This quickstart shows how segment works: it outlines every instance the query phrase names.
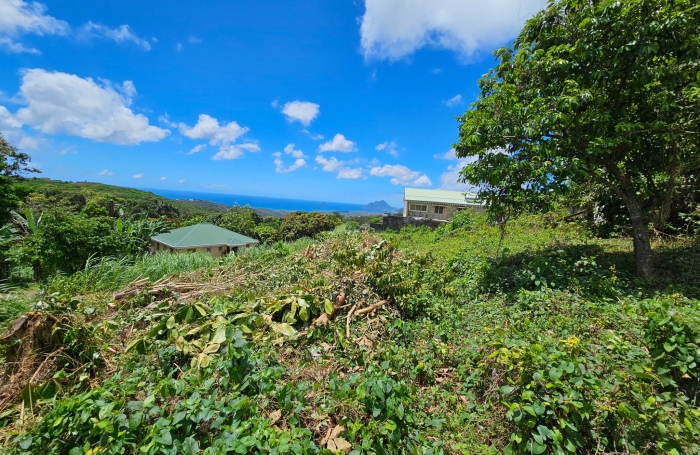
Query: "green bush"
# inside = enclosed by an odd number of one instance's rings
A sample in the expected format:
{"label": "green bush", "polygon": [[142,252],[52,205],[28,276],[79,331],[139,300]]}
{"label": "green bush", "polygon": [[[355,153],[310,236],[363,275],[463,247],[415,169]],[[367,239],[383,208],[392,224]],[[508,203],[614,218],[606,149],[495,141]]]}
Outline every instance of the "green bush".
{"label": "green bush", "polygon": [[289,241],[299,239],[303,237],[313,237],[321,232],[333,230],[336,225],[335,218],[316,212],[295,212],[286,216],[283,220],[280,227],[280,234],[283,239]]}
{"label": "green bush", "polygon": [[40,227],[35,234],[23,237],[21,244],[14,246],[10,252],[13,261],[21,265],[28,265],[34,267],[36,278],[45,278],[56,272],[71,274],[84,267],[87,260],[93,256],[115,256],[120,255],[127,251],[129,240],[127,234],[113,229],[113,219],[106,217],[97,217],[91,218],[75,215],[59,209],[47,211],[43,216]]}

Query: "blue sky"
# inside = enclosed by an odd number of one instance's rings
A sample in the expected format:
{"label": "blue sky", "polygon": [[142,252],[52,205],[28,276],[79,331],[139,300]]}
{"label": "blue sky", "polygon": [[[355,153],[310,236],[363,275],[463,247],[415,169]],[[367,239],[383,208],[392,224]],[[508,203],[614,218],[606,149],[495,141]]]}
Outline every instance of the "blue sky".
{"label": "blue sky", "polygon": [[465,164],[449,153],[459,130],[455,119],[477,95],[477,79],[493,65],[492,50],[512,40],[528,17],[545,5],[542,0],[444,0],[224,1],[192,2],[170,1],[48,1],[0,0],[0,130],[6,139],[30,155],[46,177],[75,181],[97,181],[116,185],[361,203],[382,199],[400,207],[404,186],[464,190],[457,182],[457,171]]}

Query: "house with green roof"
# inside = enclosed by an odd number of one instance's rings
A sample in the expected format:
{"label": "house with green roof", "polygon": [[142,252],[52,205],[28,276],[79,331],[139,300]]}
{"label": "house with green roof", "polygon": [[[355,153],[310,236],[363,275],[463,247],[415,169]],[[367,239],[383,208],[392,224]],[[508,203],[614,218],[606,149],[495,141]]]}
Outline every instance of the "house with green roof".
{"label": "house with green roof", "polygon": [[198,251],[208,253],[215,257],[220,257],[250,246],[259,244],[258,240],[237,233],[212,224],[199,224],[175,229],[151,238],[151,248],[154,253],[165,252],[194,252]]}
{"label": "house with green roof", "polygon": [[461,210],[470,209],[480,212],[484,212],[484,206],[476,201],[476,194],[467,192],[410,188],[405,188],[404,197],[404,217],[415,217],[446,221],[450,220],[454,213]]}

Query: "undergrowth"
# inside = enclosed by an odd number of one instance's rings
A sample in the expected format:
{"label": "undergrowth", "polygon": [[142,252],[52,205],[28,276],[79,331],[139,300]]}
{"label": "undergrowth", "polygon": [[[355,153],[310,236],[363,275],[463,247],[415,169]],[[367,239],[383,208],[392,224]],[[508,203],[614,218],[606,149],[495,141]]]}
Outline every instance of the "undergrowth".
{"label": "undergrowth", "polygon": [[[647,282],[634,277],[629,240],[590,238],[571,224],[559,224],[543,217],[523,217],[509,224],[504,238],[480,216],[472,216],[433,231],[411,229],[378,235],[342,230],[309,240],[252,249],[221,261],[187,255],[146,257],[133,263],[109,259],[93,263],[74,276],[54,278],[39,307],[58,321],[52,330],[60,339],[44,345],[52,369],[0,406],[0,442],[8,453],[72,454],[265,453],[439,454],[700,453],[700,316],[699,247],[694,238],[657,242],[660,276]],[[145,276],[153,282],[174,273],[173,283],[195,283],[207,292],[187,294],[166,289],[151,294],[147,285],[119,301],[106,294]],[[375,309],[354,317],[347,314],[374,305]]]}

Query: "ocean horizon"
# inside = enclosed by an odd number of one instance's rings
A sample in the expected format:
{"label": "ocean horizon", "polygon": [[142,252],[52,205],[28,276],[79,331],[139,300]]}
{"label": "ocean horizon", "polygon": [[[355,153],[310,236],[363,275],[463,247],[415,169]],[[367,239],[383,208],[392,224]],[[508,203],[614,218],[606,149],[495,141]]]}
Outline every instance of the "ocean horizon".
{"label": "ocean horizon", "polygon": [[249,205],[254,208],[262,208],[276,210],[301,211],[340,212],[359,211],[363,209],[364,205],[329,201],[321,201],[265,197],[257,196],[187,191],[145,188],[141,189],[169,199],[177,199],[192,200],[196,199],[225,204],[232,206],[236,204],[242,206]]}

